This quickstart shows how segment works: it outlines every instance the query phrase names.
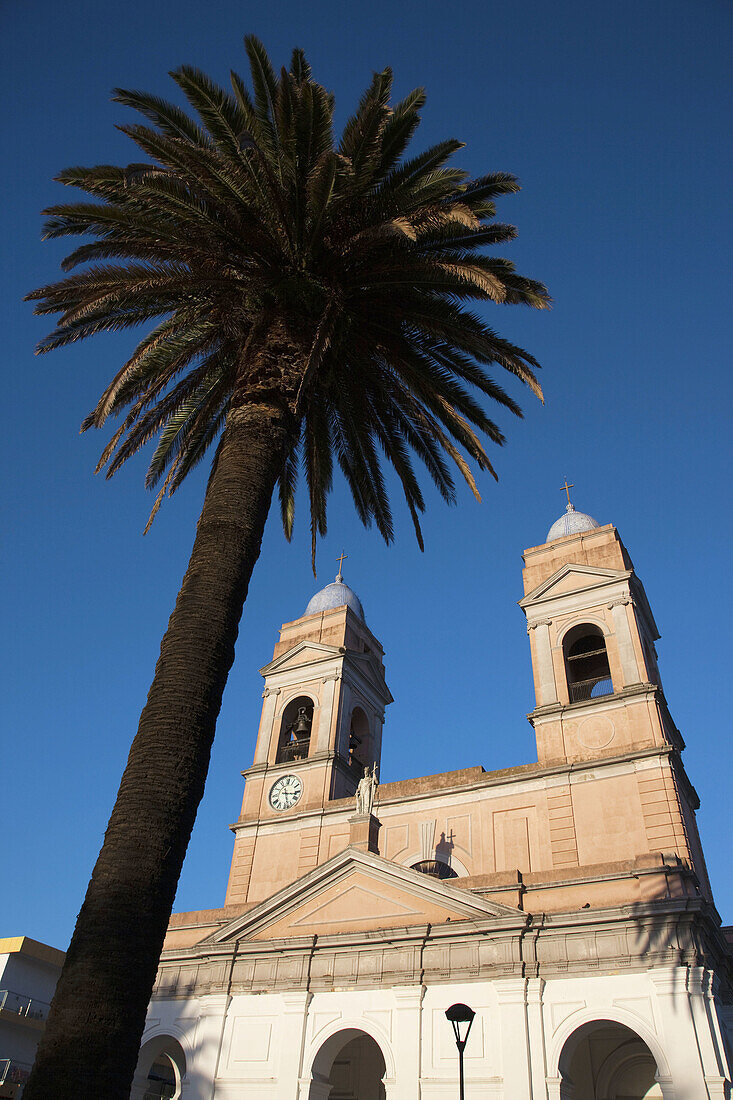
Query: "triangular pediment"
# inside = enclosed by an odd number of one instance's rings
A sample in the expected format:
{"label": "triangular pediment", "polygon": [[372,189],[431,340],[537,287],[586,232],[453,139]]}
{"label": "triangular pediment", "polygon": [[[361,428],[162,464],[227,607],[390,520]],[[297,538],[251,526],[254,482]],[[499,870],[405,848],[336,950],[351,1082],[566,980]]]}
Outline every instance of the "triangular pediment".
{"label": "triangular pediment", "polygon": [[520,926],[526,921],[526,914],[417,872],[370,853],[348,848],[217,931],[205,942],[220,943],[236,940],[264,940],[307,936],[348,934],[447,922],[496,920]]}
{"label": "triangular pediment", "polygon": [[339,647],[309,640],[301,640],[290,649],[260,670],[261,675],[268,676],[276,672],[281,672],[289,669],[320,662],[329,661],[342,655]]}
{"label": "triangular pediment", "polygon": [[588,566],[577,563],[566,563],[518,602],[524,608],[536,602],[553,598],[557,596],[607,587],[620,581],[627,581],[632,575],[631,570],[618,570],[602,568],[597,566]]}
{"label": "triangular pediment", "polygon": [[384,675],[384,669],[380,662],[371,654],[362,654],[350,651],[345,655],[350,664],[383,699],[386,704],[393,702],[393,698],[385,682]]}
{"label": "triangular pediment", "polygon": [[386,704],[394,701],[384,681],[384,670],[379,661],[371,654],[364,654],[327,644],[305,639],[298,642],[289,650],[260,670],[261,675],[267,678],[293,670],[303,669],[315,665],[332,663],[335,658],[350,664],[383,699]]}

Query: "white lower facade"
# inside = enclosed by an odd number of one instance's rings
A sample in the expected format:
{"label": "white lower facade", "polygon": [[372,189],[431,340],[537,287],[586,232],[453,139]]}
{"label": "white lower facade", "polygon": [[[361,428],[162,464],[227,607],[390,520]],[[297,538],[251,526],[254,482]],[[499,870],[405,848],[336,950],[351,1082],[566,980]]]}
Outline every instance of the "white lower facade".
{"label": "white lower facade", "polygon": [[444,1012],[453,1002],[467,1003],[476,1013],[465,1052],[465,1098],[493,1097],[508,1100],[726,1100],[730,1097],[732,1020],[716,999],[711,971],[682,965],[629,973],[548,979],[523,978],[331,991],[225,994],[152,1000],[131,1100],[157,1095],[148,1079],[151,1066],[169,1062],[175,1082],[163,1094],[190,1100],[412,1100],[457,1100],[458,1059],[454,1036]]}

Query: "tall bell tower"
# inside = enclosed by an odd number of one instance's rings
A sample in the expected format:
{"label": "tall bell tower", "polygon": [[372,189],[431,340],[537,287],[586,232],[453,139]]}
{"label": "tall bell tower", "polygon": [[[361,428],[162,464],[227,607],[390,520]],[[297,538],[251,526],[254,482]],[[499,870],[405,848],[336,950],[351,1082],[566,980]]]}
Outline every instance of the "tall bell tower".
{"label": "tall bell tower", "polygon": [[[524,598],[519,602],[527,617],[537,706],[528,717],[535,731],[539,763],[551,768],[581,770],[594,760],[618,761],[617,768],[637,768],[646,761],[640,795],[650,848],[672,852],[692,862],[705,889],[709,889],[695,815],[700,802],[681,762],[684,741],[670,714],[658,670],[655,643],[660,636],[642,584],[617,530],[612,524],[600,525],[589,515],[576,511],[568,499],[566,512],[551,526],[544,544],[524,550]],[[572,819],[572,783],[555,792],[555,810],[560,826]],[[569,825],[563,841],[571,858],[574,840]]]}
{"label": "tall bell tower", "polygon": [[226,904],[248,900],[253,888],[258,895],[276,881],[275,869],[283,863],[282,843],[297,841],[301,848],[305,839],[308,856],[295,864],[300,871],[319,861],[319,814],[328,802],[353,796],[366,767],[379,767],[385,707],[393,700],[385,681],[382,646],[367,626],[360,599],[345,582],[340,568],[337,577],[310,600],[302,617],[282,625],[271,663],[260,670],[264,678],[263,704],[253,764],[243,773],[246,783],[240,818],[232,827],[236,838]]}
{"label": "tall bell tower", "polygon": [[656,660],[655,641],[660,637],[644,589],[616,529],[610,524],[603,526],[568,503],[566,513],[551,526],[544,544],[524,551],[524,598],[519,602],[526,614],[531,647],[537,705],[530,718],[536,732],[539,761],[545,763],[563,762],[652,744],[682,747],[681,738],[666,707]]}

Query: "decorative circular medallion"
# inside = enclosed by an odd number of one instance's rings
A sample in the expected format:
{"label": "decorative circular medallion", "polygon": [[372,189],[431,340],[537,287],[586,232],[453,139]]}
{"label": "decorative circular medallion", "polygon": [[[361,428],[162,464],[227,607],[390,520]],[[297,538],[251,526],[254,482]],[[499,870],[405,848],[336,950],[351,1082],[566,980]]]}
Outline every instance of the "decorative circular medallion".
{"label": "decorative circular medallion", "polygon": [[615,732],[614,722],[606,716],[593,716],[585,719],[578,727],[578,740],[584,747],[591,750],[604,748],[612,742]]}
{"label": "decorative circular medallion", "polygon": [[288,810],[297,804],[303,792],[303,783],[297,776],[290,774],[280,777],[273,785],[269,794],[269,802],[272,808],[277,811]]}

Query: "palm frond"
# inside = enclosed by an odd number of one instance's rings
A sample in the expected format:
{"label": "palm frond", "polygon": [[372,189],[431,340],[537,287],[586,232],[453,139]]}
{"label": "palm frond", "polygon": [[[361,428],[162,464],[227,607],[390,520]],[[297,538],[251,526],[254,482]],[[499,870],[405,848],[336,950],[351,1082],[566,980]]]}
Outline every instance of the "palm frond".
{"label": "palm frond", "polygon": [[195,144],[209,144],[209,140],[204,131],[180,108],[159,97],[133,90],[114,88],[113,93],[113,101],[137,110],[169,137],[185,139]]}
{"label": "palm frond", "polygon": [[408,157],[426,96],[420,87],[392,106],[392,70],[376,72],[338,138],[333,133],[334,98],[316,81],[301,49],[277,75],[261,41],[246,37],[249,83],[234,72],[226,90],[197,68],[185,64],[170,75],[190,105],[185,109],[142,91],[115,89],[115,101],[136,113],[137,120],[119,126],[139,150],[130,164],[68,167],[57,180],[86,194],[84,201],[52,205],[46,212],[45,238],[82,237],[61,265],[67,276],[28,295],[39,314],[56,316],[56,328],[37,345],[39,354],[103,332],[150,326],[105,390],[81,428],[101,427],[112,414],[121,418],[96,467],[110,477],[143,448],[153,446],[145,484],[158,490],[150,521],[204,456],[214,451],[212,471],[220,460],[231,407],[270,400],[287,409],[293,430],[277,485],[284,533],[292,537],[298,473],[302,465],[309,504],[313,552],[327,528],[327,503],[336,467],[345,477],[361,522],[375,525],[387,542],[395,535],[385,466],[397,477],[421,548],[424,498],[414,464],[423,467],[445,502],[456,501],[455,469],[480,498],[477,471],[495,474],[484,445],[504,443],[503,427],[488,415],[488,405],[521,417],[520,404],[488,371],[505,371],[542,398],[533,356],[500,336],[467,304],[549,306],[544,285],[517,272],[511,262],[486,250],[513,240],[516,229],[496,219],[496,202],[520,188],[515,176],[499,171],[471,179],[453,160],[462,143],[449,139]]}
{"label": "palm frond", "polygon": [[214,147],[235,157],[241,156],[243,135],[246,134],[246,121],[235,100],[200,70],[193,67],[184,65],[170,74],[199,115],[213,142]]}

